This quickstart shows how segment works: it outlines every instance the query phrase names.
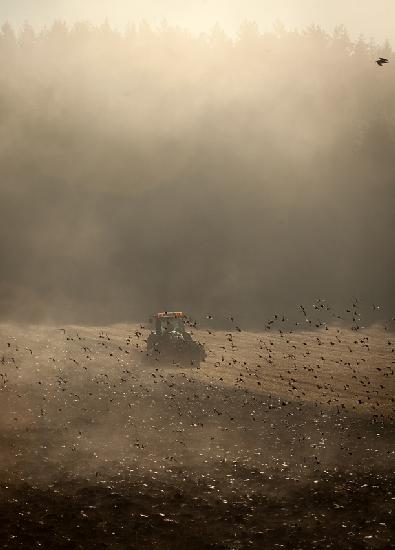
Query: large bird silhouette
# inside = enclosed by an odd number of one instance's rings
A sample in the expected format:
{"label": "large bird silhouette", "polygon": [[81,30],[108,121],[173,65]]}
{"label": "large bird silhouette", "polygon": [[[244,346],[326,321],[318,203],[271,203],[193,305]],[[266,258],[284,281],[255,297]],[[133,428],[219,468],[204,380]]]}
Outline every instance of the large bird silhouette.
{"label": "large bird silhouette", "polygon": [[376,62],[380,67],[384,64],[389,63],[389,60],[385,58],[380,57]]}

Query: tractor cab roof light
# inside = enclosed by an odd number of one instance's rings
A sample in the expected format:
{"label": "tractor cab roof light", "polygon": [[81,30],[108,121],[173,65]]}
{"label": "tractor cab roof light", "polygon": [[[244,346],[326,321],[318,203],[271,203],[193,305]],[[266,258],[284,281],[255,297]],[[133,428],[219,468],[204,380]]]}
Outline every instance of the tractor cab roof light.
{"label": "tractor cab roof light", "polygon": [[156,315],[158,319],[159,318],[173,318],[184,317],[186,316],[182,313],[184,312],[161,312]]}

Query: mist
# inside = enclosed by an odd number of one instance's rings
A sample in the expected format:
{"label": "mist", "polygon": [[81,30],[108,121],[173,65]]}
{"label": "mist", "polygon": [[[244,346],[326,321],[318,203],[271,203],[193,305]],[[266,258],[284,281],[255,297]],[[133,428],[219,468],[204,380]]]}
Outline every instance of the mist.
{"label": "mist", "polygon": [[380,68],[374,62],[377,55],[392,58],[390,43],[352,42],[341,26],[330,35],[315,25],[296,32],[278,25],[270,32],[261,33],[253,22],[244,24],[234,39],[217,26],[209,33],[198,36],[166,24],[154,28],[145,23],[121,33],[106,24],[97,27],[83,22],[70,27],[59,22],[38,33],[27,24],[17,35],[11,26],[3,25],[0,38],[0,317],[19,321],[107,323],[142,320],[161,309],[184,309],[193,315],[236,313],[245,324],[258,324],[275,312],[286,312],[320,297],[340,305],[355,297],[393,313],[395,302],[393,279],[395,261],[392,240],[394,229],[395,74],[391,64]]}

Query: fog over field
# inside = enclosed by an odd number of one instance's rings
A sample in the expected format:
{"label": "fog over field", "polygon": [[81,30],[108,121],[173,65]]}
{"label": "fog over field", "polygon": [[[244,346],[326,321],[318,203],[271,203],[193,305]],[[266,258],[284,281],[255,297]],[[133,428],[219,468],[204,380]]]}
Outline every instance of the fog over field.
{"label": "fog over field", "polygon": [[185,309],[193,314],[236,312],[245,323],[258,324],[275,312],[288,312],[319,297],[338,305],[359,296],[369,312],[372,304],[379,304],[387,317],[394,310],[394,224],[395,76],[392,64],[379,68],[375,63],[376,56],[392,57],[391,45],[350,41],[344,27],[328,34],[315,25],[295,33],[278,24],[271,32],[261,33],[254,23],[245,23],[233,40],[218,26],[203,36],[164,24],[156,28],[145,23],[129,27],[123,35],[106,24],[97,26],[82,22],[69,27],[59,21],[43,31],[34,30],[27,23],[18,34],[6,23],[0,33],[0,166],[0,304],[1,318],[28,321],[108,323],[144,319],[157,309]]}
{"label": "fog over field", "polygon": [[[208,550],[283,549],[384,550],[394,547],[393,508],[394,497],[395,247],[395,59],[390,41],[391,3],[369,8],[367,2],[334,2],[278,0],[248,1],[244,9],[237,0],[224,1],[157,0],[137,9],[138,2],[115,1],[112,10],[101,1],[3,0],[0,13],[0,546],[9,550],[32,548],[98,550]],[[154,328],[147,320],[161,310],[186,312],[188,316],[157,316]],[[202,15],[206,9],[221,22],[209,27]],[[236,25],[241,12],[258,20]],[[370,27],[373,39],[356,37]],[[159,19],[166,6],[170,23]],[[197,20],[185,30],[187,15]],[[381,67],[376,62],[379,56],[390,60]],[[270,21],[286,13],[285,23]],[[126,24],[135,7],[135,23]]]}

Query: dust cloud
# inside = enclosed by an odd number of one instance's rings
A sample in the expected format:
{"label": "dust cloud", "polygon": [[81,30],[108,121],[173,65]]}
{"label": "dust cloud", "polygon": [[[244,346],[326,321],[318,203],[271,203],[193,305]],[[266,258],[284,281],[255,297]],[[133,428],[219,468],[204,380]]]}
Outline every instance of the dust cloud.
{"label": "dust cloud", "polygon": [[315,26],[296,33],[278,26],[272,32],[260,33],[252,22],[241,27],[237,39],[231,40],[217,25],[211,33],[197,36],[165,24],[154,29],[146,23],[130,27],[123,35],[109,27],[79,23],[70,28],[60,22],[37,32],[27,24],[18,34],[6,23],[0,33],[0,160],[2,176],[0,190],[0,314],[4,321],[109,323],[140,320],[159,309],[184,309],[196,315],[235,312],[245,324],[257,325],[274,312],[287,313],[300,303],[313,303],[319,296],[339,305],[356,296],[391,313],[394,307],[393,276],[394,256],[391,238],[393,233],[395,120],[394,116],[395,78],[392,66],[378,67],[374,62],[377,55],[391,57],[391,45],[350,41],[343,27],[329,34]]}

